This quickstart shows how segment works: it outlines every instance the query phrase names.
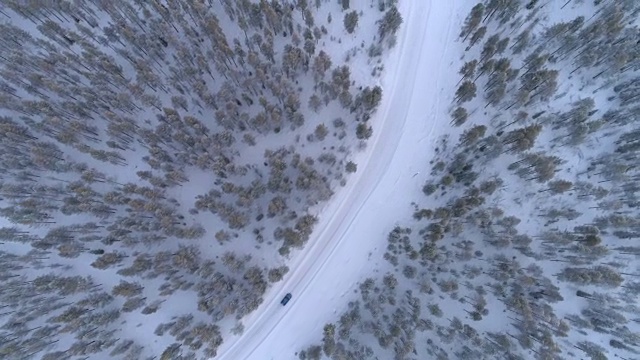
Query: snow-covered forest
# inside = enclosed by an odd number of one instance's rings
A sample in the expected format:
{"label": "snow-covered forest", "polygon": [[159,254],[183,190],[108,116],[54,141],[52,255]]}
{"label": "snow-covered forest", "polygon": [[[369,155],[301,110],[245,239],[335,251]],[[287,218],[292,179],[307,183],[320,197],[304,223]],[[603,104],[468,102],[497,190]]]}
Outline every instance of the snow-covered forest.
{"label": "snow-covered forest", "polygon": [[320,216],[322,207],[358,168],[354,155],[367,149],[368,140],[376,130],[373,118],[384,93],[378,81],[403,20],[394,0],[205,0],[189,1],[167,0],[34,1],[2,0],[0,4],[0,275],[0,359],[203,359],[214,357],[227,336],[243,334],[243,318],[258,308],[270,286],[288,274],[288,261],[305,246]]}
{"label": "snow-covered forest", "polygon": [[[640,149],[640,3],[633,0],[488,0],[455,7],[464,10],[450,44],[454,49],[444,90],[450,103],[440,136],[430,140],[429,146],[413,144],[415,151],[431,153],[429,163],[416,170],[423,187],[405,205],[413,215],[404,219],[381,209],[390,231],[378,240],[385,248],[382,261],[371,260],[370,269],[344,298],[342,309],[309,344],[301,344],[294,357],[301,359],[638,359],[640,355],[640,198],[640,172],[638,156]],[[432,74],[424,82],[438,78]]]}

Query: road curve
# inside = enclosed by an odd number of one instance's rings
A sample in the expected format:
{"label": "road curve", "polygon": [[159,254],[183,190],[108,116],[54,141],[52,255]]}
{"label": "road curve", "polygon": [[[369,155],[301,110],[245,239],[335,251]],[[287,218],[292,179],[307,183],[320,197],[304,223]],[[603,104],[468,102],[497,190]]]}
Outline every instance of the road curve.
{"label": "road curve", "polygon": [[[322,325],[331,319],[336,306],[345,306],[340,297],[350,290],[361,275],[356,270],[366,270],[369,252],[374,252],[378,244],[383,244],[386,231],[391,224],[375,221],[377,211],[381,206],[397,208],[398,215],[409,211],[410,191],[393,191],[396,187],[420,186],[412,176],[415,169],[423,168],[428,158],[426,143],[423,154],[415,154],[416,144],[433,139],[438,129],[436,120],[443,111],[440,106],[439,80],[446,71],[444,61],[452,35],[454,8],[450,1],[406,0],[399,3],[404,22],[398,37],[398,43],[384,66],[388,69],[383,76],[383,100],[374,119],[374,134],[366,151],[359,155],[357,161],[359,169],[350,180],[320,212],[320,220],[307,247],[293,259],[288,276],[265,293],[265,302],[253,313],[244,318],[245,333],[233,342],[223,344],[216,359],[230,360],[294,359],[294,353],[311,336],[320,336]],[[281,297],[290,291],[294,297],[285,308],[280,305]],[[447,16],[447,26],[434,26],[434,22],[443,25],[442,16]],[[351,270],[349,274],[342,273],[340,267]],[[424,84],[425,79],[435,81]]]}

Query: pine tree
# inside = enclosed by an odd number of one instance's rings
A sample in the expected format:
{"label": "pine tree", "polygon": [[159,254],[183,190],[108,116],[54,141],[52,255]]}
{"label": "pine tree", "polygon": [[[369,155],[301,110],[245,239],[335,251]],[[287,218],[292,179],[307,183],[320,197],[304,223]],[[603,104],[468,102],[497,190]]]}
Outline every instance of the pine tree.
{"label": "pine tree", "polygon": [[486,26],[484,26],[479,28],[472,34],[469,44],[466,50],[468,50],[481,40],[483,39],[486,34],[487,30]]}
{"label": "pine tree", "polygon": [[365,123],[359,123],[357,126],[356,131],[356,135],[358,139],[366,139],[370,138],[373,134],[373,130],[371,126],[367,126],[367,124]]}
{"label": "pine tree", "polygon": [[344,19],[344,26],[346,30],[349,34],[352,34],[355,30],[358,24],[358,19],[359,17],[357,12],[356,11],[352,11],[345,14]]}
{"label": "pine tree", "polygon": [[113,295],[118,296],[123,296],[129,298],[136,296],[141,294],[144,288],[141,284],[132,282],[123,281],[121,280],[119,284],[115,286],[112,290]]}
{"label": "pine tree", "polygon": [[550,191],[555,194],[560,194],[572,189],[573,185],[573,183],[569,181],[563,180],[556,180],[548,183],[549,188],[546,190],[542,190],[539,192]]}
{"label": "pine tree", "polygon": [[619,286],[624,281],[620,274],[611,268],[606,266],[596,266],[592,268],[584,268],[570,267],[564,268],[558,276],[559,279],[578,284],[586,284],[596,285],[614,288]]}
{"label": "pine tree", "polygon": [[391,6],[385,13],[383,17],[379,22],[379,26],[378,31],[380,38],[383,40],[390,35],[394,35],[399,28],[403,21],[403,20],[396,6]]}
{"label": "pine tree", "polygon": [[457,90],[455,99],[459,103],[467,102],[473,99],[476,95],[476,85],[472,82],[467,80],[462,83]]}
{"label": "pine tree", "polygon": [[466,19],[461,31],[460,36],[465,41],[471,33],[473,33],[481,23],[484,14],[485,6],[481,3],[477,3],[471,10],[469,14]]}

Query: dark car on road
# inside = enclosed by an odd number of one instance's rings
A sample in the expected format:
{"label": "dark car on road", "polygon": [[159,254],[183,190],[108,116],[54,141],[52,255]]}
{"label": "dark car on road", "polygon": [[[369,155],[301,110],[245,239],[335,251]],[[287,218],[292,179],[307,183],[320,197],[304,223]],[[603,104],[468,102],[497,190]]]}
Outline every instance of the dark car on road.
{"label": "dark car on road", "polygon": [[281,303],[283,306],[287,304],[290,300],[292,298],[292,294],[291,293],[287,293],[281,301]]}

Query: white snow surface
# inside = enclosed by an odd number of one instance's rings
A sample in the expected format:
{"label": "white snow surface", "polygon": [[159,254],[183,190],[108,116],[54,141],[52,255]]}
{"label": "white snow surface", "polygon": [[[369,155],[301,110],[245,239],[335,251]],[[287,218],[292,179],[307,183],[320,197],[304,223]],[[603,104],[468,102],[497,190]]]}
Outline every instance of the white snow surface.
{"label": "white snow surface", "polygon": [[[456,55],[448,46],[456,41],[458,28],[463,16],[471,5],[461,1],[406,0],[399,3],[404,22],[398,35],[398,43],[385,64],[385,73],[382,78],[383,101],[374,118],[374,134],[367,149],[356,157],[358,170],[345,187],[338,191],[332,200],[319,210],[320,220],[307,247],[291,260],[289,272],[282,281],[270,288],[265,295],[266,300],[256,311],[244,318],[245,332],[239,337],[227,337],[215,359],[233,360],[250,359],[296,359],[295,352],[303,345],[313,343],[325,324],[346,306],[345,294],[355,291],[357,283],[368,275],[376,266],[370,263],[371,258],[382,259],[387,234],[395,225],[390,220],[411,217],[411,196],[421,189],[423,177],[416,175],[416,169],[424,169],[431,156],[428,149],[448,127],[447,107],[451,101],[451,93],[441,85],[450,73],[452,64],[445,62]],[[288,291],[294,296],[284,308],[279,302]],[[416,79],[430,79],[422,83]]]}

